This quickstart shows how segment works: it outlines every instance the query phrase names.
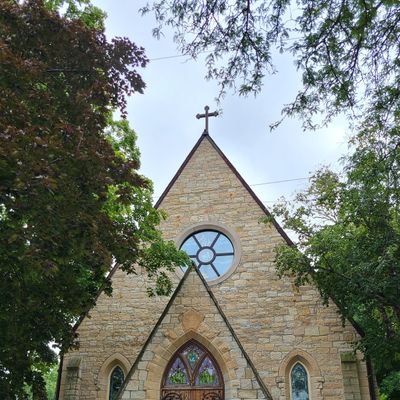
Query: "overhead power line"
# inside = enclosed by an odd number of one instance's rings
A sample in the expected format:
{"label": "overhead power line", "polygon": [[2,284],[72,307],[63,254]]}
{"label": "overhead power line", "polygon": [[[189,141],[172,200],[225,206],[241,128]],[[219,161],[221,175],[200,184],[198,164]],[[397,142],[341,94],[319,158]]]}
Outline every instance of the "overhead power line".
{"label": "overhead power line", "polygon": [[160,57],[154,58],[149,59],[149,61],[156,61],[169,59],[185,57],[190,57],[190,55],[180,54],[182,55],[173,55]]}
{"label": "overhead power line", "polygon": [[250,186],[257,186],[273,184],[288,182],[304,180],[308,180],[310,178],[306,177],[302,177],[304,178],[296,178],[283,180],[273,181],[259,183],[253,184],[248,185]]}
{"label": "overhead power line", "polygon": [[[149,61],[156,61],[170,59],[186,57],[192,58],[194,57],[189,54],[174,54],[176,55],[171,55],[158,57],[150,58]],[[208,50],[197,53],[198,54],[203,54],[212,53],[215,51],[213,50]],[[296,38],[291,38],[285,40],[291,41],[301,39],[300,37]]]}
{"label": "overhead power line", "polygon": [[[251,186],[258,186],[265,185],[282,183],[296,181],[304,180],[308,180],[309,178],[307,177],[303,177],[305,178],[295,178],[283,180],[273,181],[271,181],[259,183],[248,185]],[[262,202],[275,202],[275,200],[266,200]],[[156,196],[158,197],[153,197],[153,200],[158,200],[160,196]],[[209,189],[209,191],[215,190],[213,189]]]}
{"label": "overhead power line", "polygon": [[[150,58],[149,61],[156,61],[170,59],[186,57],[188,58],[192,58],[194,57],[189,54],[177,54],[173,55],[163,56],[160,57]],[[197,53],[200,54],[204,54],[211,53],[214,51],[212,50],[207,50],[209,51],[204,51]]]}

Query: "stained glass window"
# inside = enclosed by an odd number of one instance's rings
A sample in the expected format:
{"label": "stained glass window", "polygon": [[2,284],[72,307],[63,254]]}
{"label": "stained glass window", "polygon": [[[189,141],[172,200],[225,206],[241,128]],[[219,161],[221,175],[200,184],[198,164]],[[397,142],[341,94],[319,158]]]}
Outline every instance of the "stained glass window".
{"label": "stained glass window", "polygon": [[200,271],[206,280],[211,280],[216,279],[225,274],[232,264],[234,256],[234,249],[232,243],[227,236],[220,232],[215,230],[205,230],[194,233],[185,240],[181,246],[181,249],[184,250],[198,267]]}
{"label": "stained glass window", "polygon": [[208,358],[210,357],[206,357],[203,361],[199,369],[196,379],[196,384],[201,386],[205,385],[210,386],[214,386],[219,384],[218,379],[218,375],[215,368],[214,363]]}
{"label": "stained glass window", "polygon": [[185,349],[183,353],[185,356],[192,371],[196,365],[198,360],[202,356],[203,352],[197,345],[193,344],[192,344]]}
{"label": "stained glass window", "polygon": [[111,374],[110,379],[110,381],[109,400],[113,400],[116,399],[116,396],[124,380],[124,374],[122,370],[118,365],[117,367],[115,367]]}
{"label": "stained glass window", "polygon": [[223,390],[223,386],[222,377],[216,364],[211,354],[193,339],[176,352],[173,358],[164,378],[164,388],[176,388],[184,390],[199,388],[214,388]]}
{"label": "stained glass window", "polygon": [[181,359],[181,358],[178,357],[173,363],[169,371],[167,378],[167,384],[174,385],[178,384],[179,385],[187,385],[189,382],[187,374],[186,369]]}
{"label": "stained glass window", "polygon": [[291,371],[291,382],[292,400],[309,400],[308,377],[307,371],[304,366],[300,363],[296,363]]}

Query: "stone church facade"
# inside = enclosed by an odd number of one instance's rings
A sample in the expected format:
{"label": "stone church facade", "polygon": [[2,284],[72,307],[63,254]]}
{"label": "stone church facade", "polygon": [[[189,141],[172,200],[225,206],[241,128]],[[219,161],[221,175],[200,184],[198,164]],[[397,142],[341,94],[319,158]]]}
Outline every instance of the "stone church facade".
{"label": "stone church facade", "polygon": [[295,287],[289,278],[278,278],[274,265],[274,246],[285,241],[290,245],[290,240],[276,222],[269,225],[258,222],[268,212],[208,134],[204,132],[159,200],[157,206],[167,211],[168,217],[161,227],[165,238],[172,240],[188,252],[197,265],[171,275],[176,289],[170,298],[149,298],[146,290],[149,284],[144,274],[128,275],[117,269],[112,272],[113,296],[99,295],[96,305],[77,327],[81,347],[64,355],[57,397],[63,400],[108,400],[112,399],[169,400],[250,400],[254,399],[285,400],[373,400],[375,391],[370,371],[360,354],[354,354],[351,343],[358,338],[356,330],[348,323],[343,327],[335,305],[323,306],[318,292],[311,286]]}

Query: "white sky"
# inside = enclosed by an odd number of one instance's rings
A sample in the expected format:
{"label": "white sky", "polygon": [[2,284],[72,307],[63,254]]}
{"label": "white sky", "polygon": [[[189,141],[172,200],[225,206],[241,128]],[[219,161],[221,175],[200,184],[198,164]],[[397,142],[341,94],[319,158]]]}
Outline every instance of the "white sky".
{"label": "white sky", "polygon": [[[336,166],[339,158],[347,150],[346,122],[340,118],[326,129],[313,132],[303,132],[299,120],[286,120],[272,134],[267,126],[280,118],[283,105],[293,100],[300,83],[299,76],[289,55],[277,55],[276,59],[277,74],[265,78],[263,91],[256,97],[243,98],[230,92],[221,102],[222,115],[210,119],[210,135],[244,178],[251,185],[266,182],[307,177],[310,172],[323,165]],[[140,172],[154,181],[156,201],[204,130],[204,119],[198,121],[194,115],[204,112],[204,105],[210,105],[210,112],[218,108],[214,99],[218,93],[217,83],[204,80],[206,70],[200,58],[196,62],[183,57],[151,61],[141,74],[147,86],[144,95],[133,96],[128,102],[128,117],[131,127],[137,132],[142,164]],[[107,12],[106,29],[108,39],[114,36],[125,36],[137,44],[144,47],[149,60],[179,54],[170,36],[159,41],[152,37],[151,31],[155,24],[152,16],[141,17],[137,11],[145,3],[141,0],[93,0],[94,4]],[[252,186],[257,195],[269,207],[282,195],[290,197],[296,189],[303,188],[307,180],[293,182]]]}

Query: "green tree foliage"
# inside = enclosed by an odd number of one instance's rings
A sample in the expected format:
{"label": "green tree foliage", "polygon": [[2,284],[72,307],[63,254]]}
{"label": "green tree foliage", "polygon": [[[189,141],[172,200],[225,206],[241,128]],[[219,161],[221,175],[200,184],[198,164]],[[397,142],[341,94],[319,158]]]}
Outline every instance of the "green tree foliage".
{"label": "green tree foliage", "polygon": [[39,0],[19,2],[0,0],[0,319],[0,398],[5,400],[26,398],[25,384],[31,387],[33,399],[46,399],[44,376],[57,357],[47,344],[53,342],[63,352],[76,342],[71,325],[93,305],[98,291],[103,289],[110,294],[111,288],[106,276],[114,264],[129,273],[135,273],[135,263],[140,263],[153,280],[150,292],[160,294],[171,292],[167,271],[187,260],[171,243],[165,243],[156,227],[164,216],[152,208],[151,183],[137,172],[139,160],[135,134],[125,122],[111,122],[111,110],[118,108],[124,113],[127,95],[142,93],[145,86],[137,70],[148,63],[143,50],[123,37],[108,42],[102,30],[86,21],[52,12]]}
{"label": "green tree foliage", "polygon": [[46,383],[47,399],[50,400],[55,400],[57,383],[58,375],[58,364],[52,366],[49,370],[44,376],[45,381]]}
{"label": "green tree foliage", "polygon": [[366,355],[371,357],[377,369],[379,379],[383,380],[390,371],[400,371],[400,162],[399,129],[395,128],[389,132],[385,130],[381,132],[366,127],[353,141],[354,153],[346,159],[346,165],[342,176],[325,169],[319,171],[312,177],[310,187],[297,195],[294,207],[284,202],[275,207],[274,214],[283,219],[285,228],[293,230],[298,239],[297,246],[292,247],[281,245],[276,248],[277,271],[282,275],[287,274],[295,277],[297,284],[312,283],[318,288],[326,304],[333,298],[344,320],[348,319],[358,326],[362,336],[358,346]]}
{"label": "green tree foliage", "polygon": [[91,4],[90,0],[43,0],[45,5],[48,10],[55,12],[64,9],[63,17],[70,19],[78,19],[86,25],[86,26],[97,29],[104,29],[104,20],[106,16],[106,13],[97,7]]}
{"label": "green tree foliage", "polygon": [[210,52],[206,58],[208,77],[219,80],[222,92],[233,86],[237,88],[240,94],[257,93],[261,88],[264,75],[275,71],[273,56],[275,49],[292,53],[303,78],[303,86],[293,102],[283,110],[286,115],[301,115],[305,128],[315,127],[314,116],[324,112],[325,123],[338,113],[343,111],[364,116],[367,111],[376,110],[383,121],[395,111],[399,112],[400,86],[400,48],[400,5],[398,1],[378,0],[355,1],[351,0],[301,0],[297,1],[283,0],[207,0],[203,1],[189,0],[164,0],[151,2],[142,12],[153,11],[159,24],[154,30],[154,35],[159,36],[163,26],[171,26],[175,32],[175,38],[181,51],[194,57],[203,52]]}
{"label": "green tree foliage", "polygon": [[[46,395],[43,389],[40,399],[41,397],[45,400],[55,400],[56,396],[57,383],[58,377],[58,371],[59,365],[55,363],[54,365],[46,367],[46,371],[44,371],[43,376],[45,386],[46,390]],[[25,385],[26,396],[29,400],[33,400],[32,391],[31,386]]]}
{"label": "green tree foliage", "polygon": [[381,391],[382,393],[380,399],[383,400],[387,400],[391,399],[395,400],[400,398],[400,371],[396,371],[398,372],[392,372],[385,377],[382,382],[381,387]]}

